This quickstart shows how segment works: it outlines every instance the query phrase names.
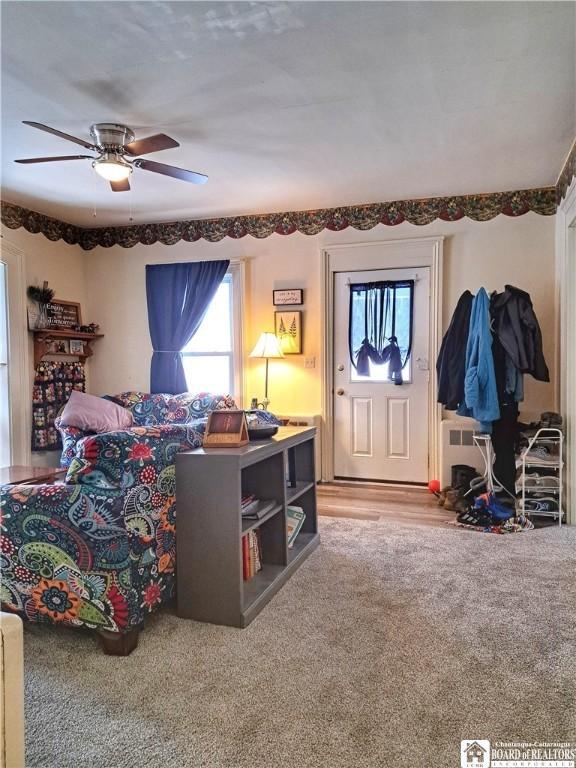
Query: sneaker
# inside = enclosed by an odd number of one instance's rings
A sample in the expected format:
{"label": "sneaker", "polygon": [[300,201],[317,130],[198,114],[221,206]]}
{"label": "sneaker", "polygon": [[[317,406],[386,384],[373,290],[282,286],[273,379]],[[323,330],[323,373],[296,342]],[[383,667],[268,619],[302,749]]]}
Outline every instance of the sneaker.
{"label": "sneaker", "polygon": [[562,416],[555,412],[542,412],[540,420],[540,424],[544,427],[559,428],[562,424]]}
{"label": "sneaker", "polygon": [[443,489],[442,489],[438,495],[438,506],[439,506],[443,507],[445,503],[447,491],[452,490],[450,486],[448,486]]}
{"label": "sneaker", "polygon": [[474,509],[460,513],[457,517],[457,522],[469,525],[479,526],[487,528],[491,526],[492,522],[490,515],[483,510],[479,509]]}
{"label": "sneaker", "polygon": [[525,514],[520,514],[515,518],[514,522],[519,526],[520,526],[521,530],[533,530],[535,526],[534,525],[531,520],[528,519]]}
{"label": "sneaker", "polygon": [[558,503],[556,499],[549,497],[545,497],[541,498],[535,498],[525,499],[524,506],[525,511],[538,514],[543,512],[548,513],[558,513]]}
{"label": "sneaker", "polygon": [[493,498],[492,499],[488,508],[493,521],[496,522],[502,522],[514,517],[515,513],[514,509],[505,505]]}
{"label": "sneaker", "polygon": [[474,505],[474,511],[482,510],[490,515],[492,522],[496,523],[500,523],[514,516],[514,510],[498,501],[492,493],[486,493],[476,497]]}
{"label": "sneaker", "polygon": [[543,445],[533,447],[530,451],[528,451],[525,458],[530,462],[545,464],[558,464],[558,456],[550,453],[549,448]]}
{"label": "sneaker", "polygon": [[525,475],[520,477],[518,481],[521,485],[523,481],[526,488],[550,487],[559,488],[559,479],[557,475],[544,475],[537,473],[526,473]]}
{"label": "sneaker", "polygon": [[446,511],[456,511],[456,503],[461,497],[460,492],[454,489],[449,489],[445,495],[445,500],[443,506]]}

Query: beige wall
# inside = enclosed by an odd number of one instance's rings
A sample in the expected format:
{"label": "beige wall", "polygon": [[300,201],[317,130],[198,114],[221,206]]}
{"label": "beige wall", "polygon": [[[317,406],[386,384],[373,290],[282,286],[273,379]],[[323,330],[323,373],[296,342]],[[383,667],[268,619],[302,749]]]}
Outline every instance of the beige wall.
{"label": "beige wall", "polygon": [[[287,236],[276,235],[263,240],[246,237],[237,241],[226,239],[218,243],[180,243],[174,246],[138,246],[132,249],[98,248],[84,255],[88,317],[100,323],[106,336],[90,364],[92,391],[99,394],[127,389],[148,389],[151,348],[148,332],[145,293],[145,265],[149,263],[210,259],[247,259],[246,350],[250,350],[262,330],[273,328],[272,289],[286,287],[304,287],[303,325],[304,343],[303,355],[271,363],[270,397],[272,410],[285,413],[318,413],[321,405],[321,309],[320,305],[321,249],[327,245],[445,234],[444,293],[443,318],[446,327],[459,296],[466,287],[474,291],[482,284],[487,290],[500,289],[507,283],[515,284],[531,293],[543,331],[546,357],[553,377],[555,369],[554,268],[554,217],[544,217],[530,213],[517,219],[500,216],[488,222],[477,223],[466,219],[452,223],[438,221],[422,227],[405,224],[392,228],[382,226],[367,232],[347,230],[340,233],[326,232],[310,237],[299,234]],[[525,412],[530,415],[555,407],[555,387],[527,379]],[[263,364],[259,361],[248,361],[246,397],[262,396]],[[305,357],[316,357],[316,369],[305,369]]]}
{"label": "beige wall", "polygon": [[[53,242],[38,234],[34,235],[23,229],[11,230],[2,225],[0,246],[9,245],[22,252],[24,265],[24,292],[30,284],[41,285],[45,279],[56,292],[56,297],[61,299],[80,302],[82,311],[85,312],[86,298],[84,268],[85,260],[80,247],[67,245],[61,241]],[[30,384],[30,391],[26,401],[29,405],[26,413],[21,416],[27,420],[29,435],[31,427],[31,397],[34,367],[33,362],[33,346],[31,334],[29,334],[26,359],[27,374]],[[59,465],[59,452],[35,452],[32,457],[32,463],[40,465]],[[90,365],[87,365],[88,386],[90,386]],[[83,322],[90,322],[89,316],[83,315]]]}
{"label": "beige wall", "polygon": [[[210,259],[246,259],[246,352],[251,349],[261,331],[273,328],[272,289],[287,287],[304,288],[303,324],[304,338],[303,355],[271,362],[271,409],[284,413],[319,413],[321,405],[321,248],[331,245],[444,234],[445,242],[443,322],[446,328],[459,295],[467,288],[473,291],[482,285],[488,289],[501,289],[508,281],[531,293],[543,332],[546,357],[554,380],[555,370],[555,316],[554,218],[530,213],[517,219],[500,216],[488,222],[477,223],[466,219],[453,223],[437,222],[421,227],[405,224],[392,228],[381,226],[365,233],[348,230],[340,233],[326,232],[310,237],[303,235],[275,236],[262,240],[247,237],[237,241],[228,239],[212,244],[204,241],[166,246],[139,246],[128,250],[118,247],[83,252],[77,247],[49,241],[41,235],[31,235],[23,230],[3,230],[4,237],[25,253],[27,283],[48,280],[59,298],[81,301],[84,321],[100,323],[105,338],[95,345],[95,356],[87,363],[90,391],[97,394],[132,389],[148,390],[151,347],[148,333],[145,288],[145,265],[150,263]],[[524,414],[528,417],[555,406],[555,386],[532,381],[527,376]],[[263,395],[263,364],[259,361],[247,361],[247,397]],[[305,356],[316,358],[316,369],[305,369]]]}

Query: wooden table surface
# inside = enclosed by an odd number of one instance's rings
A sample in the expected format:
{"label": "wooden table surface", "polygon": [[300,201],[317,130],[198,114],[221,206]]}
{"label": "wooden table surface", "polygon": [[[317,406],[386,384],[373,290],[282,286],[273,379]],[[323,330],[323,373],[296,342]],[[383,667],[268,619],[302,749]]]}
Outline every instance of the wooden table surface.
{"label": "wooden table surface", "polygon": [[14,466],[0,468],[0,485],[9,484],[39,483],[53,483],[57,478],[66,473],[66,469],[51,467],[37,467],[16,465]]}

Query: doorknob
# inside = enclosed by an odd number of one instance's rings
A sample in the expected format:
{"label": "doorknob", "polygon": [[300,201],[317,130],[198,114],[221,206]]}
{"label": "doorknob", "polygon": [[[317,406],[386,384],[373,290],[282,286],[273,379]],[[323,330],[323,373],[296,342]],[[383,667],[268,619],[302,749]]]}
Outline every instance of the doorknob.
{"label": "doorknob", "polygon": [[338,396],[342,396],[344,393],[344,389],[340,388],[339,387],[336,391],[336,393]]}

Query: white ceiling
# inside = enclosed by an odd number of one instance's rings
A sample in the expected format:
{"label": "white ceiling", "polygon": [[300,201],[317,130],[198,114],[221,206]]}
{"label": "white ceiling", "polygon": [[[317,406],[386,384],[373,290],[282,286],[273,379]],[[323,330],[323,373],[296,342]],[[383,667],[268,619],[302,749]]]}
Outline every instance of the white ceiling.
{"label": "white ceiling", "polygon": [[[128,224],[131,205],[135,223],[333,206],[407,198],[508,190],[553,184],[576,132],[575,4],[571,2],[174,2],[2,2],[2,186],[5,199],[80,225]],[[138,138],[165,131],[182,145],[147,157],[207,174],[209,182],[200,187],[136,169],[132,175],[132,193],[113,193],[86,161],[23,166],[13,163],[14,158],[84,153],[79,146],[21,124],[24,119],[37,121],[86,139],[91,122],[123,122],[134,128]]]}

